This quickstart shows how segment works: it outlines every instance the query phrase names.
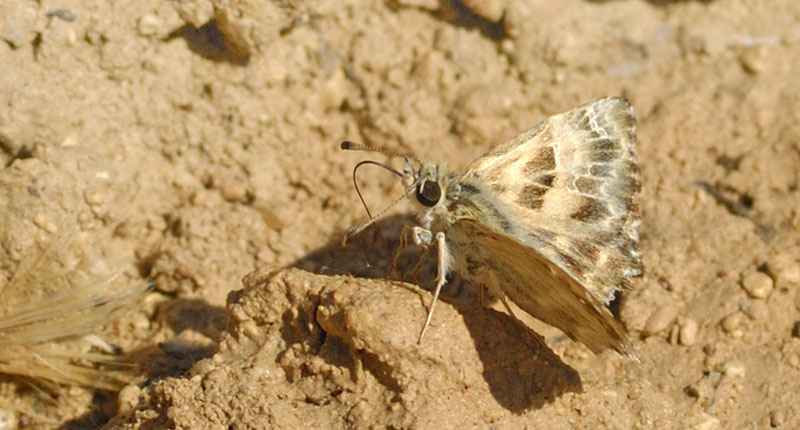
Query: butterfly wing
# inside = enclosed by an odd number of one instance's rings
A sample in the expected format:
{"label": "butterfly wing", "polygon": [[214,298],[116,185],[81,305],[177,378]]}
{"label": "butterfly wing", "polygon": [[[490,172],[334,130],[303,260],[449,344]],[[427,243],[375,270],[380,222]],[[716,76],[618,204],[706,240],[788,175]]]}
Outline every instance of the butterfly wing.
{"label": "butterfly wing", "polygon": [[[624,355],[635,356],[634,349],[623,327],[616,321],[607,307],[566,272],[530,247],[503,233],[494,230],[485,223],[472,218],[460,218],[453,223],[448,233],[448,239],[463,251],[456,257],[458,270],[467,278],[473,281],[501,291],[522,309],[538,319],[560,329],[573,339],[585,343],[595,354],[611,348]],[[470,252],[463,252],[465,246]]]}
{"label": "butterfly wing", "polygon": [[468,168],[463,178],[481,183],[517,218],[520,226],[515,234],[521,243],[534,249],[539,258],[543,257],[555,264],[571,283],[561,279],[554,287],[569,285],[571,294],[576,285],[581,286],[601,302],[608,303],[616,290],[630,287],[629,277],[642,273],[637,230],[640,218],[637,198],[640,188],[639,170],[635,161],[635,117],[631,105],[623,98],[604,98],[547,119],[531,129],[474,161]]}

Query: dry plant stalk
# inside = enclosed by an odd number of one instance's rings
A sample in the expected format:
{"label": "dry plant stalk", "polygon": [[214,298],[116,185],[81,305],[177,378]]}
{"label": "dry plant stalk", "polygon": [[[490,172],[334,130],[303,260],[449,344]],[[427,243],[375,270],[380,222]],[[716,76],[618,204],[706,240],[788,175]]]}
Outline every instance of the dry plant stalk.
{"label": "dry plant stalk", "polygon": [[109,321],[115,312],[134,303],[146,287],[127,289],[117,282],[122,272],[97,269],[100,264],[85,256],[69,258],[69,246],[77,228],[61,228],[49,244],[26,254],[19,265],[13,278],[5,285],[0,285],[0,372],[27,377],[42,383],[77,385],[107,390],[118,390],[124,383],[124,371],[101,368],[104,364],[119,368],[122,363],[114,357],[106,354],[79,350],[68,341],[90,334]]}

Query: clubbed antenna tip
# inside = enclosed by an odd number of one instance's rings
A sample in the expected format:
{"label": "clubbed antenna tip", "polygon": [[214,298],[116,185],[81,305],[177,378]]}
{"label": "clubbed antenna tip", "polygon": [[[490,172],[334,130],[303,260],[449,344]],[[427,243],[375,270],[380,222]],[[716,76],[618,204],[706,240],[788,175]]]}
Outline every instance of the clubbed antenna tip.
{"label": "clubbed antenna tip", "polygon": [[361,146],[356,143],[351,141],[346,140],[341,142],[341,149],[344,150],[350,150],[359,149],[358,146]]}

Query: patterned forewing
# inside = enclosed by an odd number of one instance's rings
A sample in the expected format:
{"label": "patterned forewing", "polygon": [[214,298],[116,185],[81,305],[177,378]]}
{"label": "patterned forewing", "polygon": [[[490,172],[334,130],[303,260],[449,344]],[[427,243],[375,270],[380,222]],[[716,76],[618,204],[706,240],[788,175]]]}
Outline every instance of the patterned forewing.
{"label": "patterned forewing", "polygon": [[624,355],[635,356],[632,345],[625,331],[602,303],[560,268],[528,246],[490,228],[485,224],[473,219],[461,219],[456,221],[448,237],[460,247],[468,247],[470,251],[464,258],[464,276],[473,281],[501,291],[522,309],[536,318],[560,329],[573,339],[583,343],[595,353],[611,348]]}
{"label": "patterned forewing", "polygon": [[607,303],[617,289],[630,287],[629,278],[641,273],[637,228],[639,221],[639,207],[637,201],[640,185],[639,170],[636,164],[635,135],[636,122],[631,104],[620,98],[604,98],[550,118],[473,162],[464,176],[481,182],[493,191],[495,198],[505,204],[520,221],[520,242],[531,247],[581,284],[600,301]]}

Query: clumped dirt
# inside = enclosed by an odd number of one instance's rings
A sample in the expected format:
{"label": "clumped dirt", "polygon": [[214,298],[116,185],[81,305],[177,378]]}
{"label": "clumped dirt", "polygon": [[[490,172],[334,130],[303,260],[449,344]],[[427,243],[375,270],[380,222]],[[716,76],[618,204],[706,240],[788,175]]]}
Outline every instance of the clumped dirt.
{"label": "clumped dirt", "polygon": [[[189,0],[96,3],[9,0],[0,3],[0,145],[1,181],[17,212],[3,215],[1,282],[15,278],[20,250],[54,235],[51,225],[74,224],[95,258],[123,268],[129,287],[154,283],[142,300],[95,333],[137,366],[119,393],[65,385],[45,388],[9,374],[0,377],[0,406],[6,428],[384,428],[696,428],[800,428],[800,86],[800,2],[780,0],[765,5],[748,1],[469,1],[399,0],[382,2]],[[455,279],[447,288],[422,345],[415,344],[431,295],[421,288],[384,278],[402,225],[411,221],[402,205],[343,248],[341,233],[366,217],[352,186],[352,167],[366,155],[338,150],[343,138],[444,162],[455,169],[550,115],[611,94],[629,98],[639,115],[638,152],[643,176],[641,242],[646,271],[619,303],[619,317],[633,337],[640,363],[608,353],[595,356],[554,329],[531,320],[521,325],[498,307],[481,309],[471,288]],[[396,178],[377,168],[359,171],[362,194],[375,212],[403,194]],[[401,266],[410,272],[419,253],[409,249]],[[418,278],[423,288],[432,285],[430,266]],[[399,161],[379,154],[372,158],[395,165]]]}

